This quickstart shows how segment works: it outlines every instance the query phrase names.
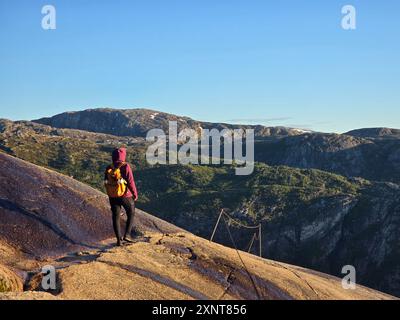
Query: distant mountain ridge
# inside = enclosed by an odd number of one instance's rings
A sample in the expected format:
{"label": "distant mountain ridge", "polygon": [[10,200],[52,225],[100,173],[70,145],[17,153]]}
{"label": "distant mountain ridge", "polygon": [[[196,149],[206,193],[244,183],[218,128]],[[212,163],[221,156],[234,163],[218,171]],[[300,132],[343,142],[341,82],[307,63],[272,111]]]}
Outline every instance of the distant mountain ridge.
{"label": "distant mountain ridge", "polygon": [[362,177],[370,180],[385,181],[400,183],[400,129],[384,128],[369,128],[353,130],[343,134],[309,132],[298,129],[282,127],[267,127],[259,125],[253,126],[203,122],[166,113],[145,109],[128,109],[124,110],[104,108],[64,113],[52,117],[33,120],[36,122],[58,128],[64,128],[77,129],[120,136],[129,136],[139,138],[143,138],[150,129],[160,128],[168,132],[168,121],[177,121],[179,128],[206,129],[215,128],[219,130],[226,128],[254,128],[256,137],[255,154],[255,160],[272,165],[285,165],[300,168],[313,168],[336,173],[349,177]]}
{"label": "distant mountain ridge", "polygon": [[216,129],[221,130],[226,128],[230,129],[243,128],[251,128],[255,130],[255,137],[285,136],[296,135],[304,133],[304,130],[282,127],[268,127],[260,125],[239,125],[223,123],[214,123],[194,120],[188,117],[175,115],[163,112],[146,109],[121,109],[100,108],[81,111],[63,113],[50,117],[33,120],[33,122],[49,125],[56,128],[62,128],[77,129],[95,132],[110,134],[117,136],[124,136],[145,137],[147,133],[150,129],[159,128],[168,133],[168,121],[177,121],[179,129],[190,128],[195,130],[204,129]]}
{"label": "distant mountain ridge", "polygon": [[353,137],[358,137],[374,139],[400,139],[400,129],[388,128],[383,127],[379,127],[377,128],[367,128],[352,130],[346,133],[348,135],[355,136]]}

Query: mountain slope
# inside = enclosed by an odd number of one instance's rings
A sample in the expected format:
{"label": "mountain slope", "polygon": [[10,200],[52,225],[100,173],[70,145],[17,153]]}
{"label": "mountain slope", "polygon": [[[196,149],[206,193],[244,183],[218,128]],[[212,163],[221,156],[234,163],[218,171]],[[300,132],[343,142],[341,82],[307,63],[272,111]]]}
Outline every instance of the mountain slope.
{"label": "mountain slope", "polygon": [[[22,280],[17,280],[20,274],[25,275],[25,289],[40,290],[40,266],[51,264],[58,268],[58,288],[51,294],[64,299],[206,299],[210,298],[219,299],[387,299],[392,297],[360,286],[351,291],[343,289],[339,279],[305,269],[266,260],[245,253],[241,254],[255,284],[255,288],[234,250],[207,241],[138,210],[138,222],[146,237],[130,246],[119,248],[112,248],[107,241],[100,241],[112,236],[106,196],[93,189],[67,177],[4,154],[0,152],[1,191],[0,245],[3,265],[0,269],[0,284],[13,283],[13,293],[0,294],[0,299],[45,299],[53,297],[31,291],[20,293]],[[3,291],[10,289],[3,286]]]}
{"label": "mountain slope", "polygon": [[266,141],[258,142],[255,147],[255,157],[256,161],[264,162],[270,165],[285,165],[300,168],[312,168],[337,173],[349,177],[362,177],[369,180],[388,181],[400,183],[400,139],[368,139],[361,137],[342,134],[308,133],[299,136],[287,137],[272,141]]}
{"label": "mountain slope", "polygon": [[146,164],[144,159],[145,147],[143,139],[128,137],[121,137],[72,129],[61,129],[26,121],[19,121],[15,122],[8,120],[0,119],[0,149],[10,154],[35,164],[49,168],[55,169],[60,172],[73,177],[94,187],[102,188],[103,176],[100,174],[110,162],[110,154],[116,145],[125,145],[128,150],[129,157],[128,161],[142,166]]}

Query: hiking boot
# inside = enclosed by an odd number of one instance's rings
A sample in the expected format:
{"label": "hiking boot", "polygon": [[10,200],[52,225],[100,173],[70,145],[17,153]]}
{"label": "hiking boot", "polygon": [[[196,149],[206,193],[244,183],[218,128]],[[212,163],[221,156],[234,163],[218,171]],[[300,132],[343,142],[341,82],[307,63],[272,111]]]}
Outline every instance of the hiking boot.
{"label": "hiking boot", "polygon": [[130,243],[134,243],[134,240],[132,239],[130,238],[132,237],[126,236],[123,238],[123,241]]}

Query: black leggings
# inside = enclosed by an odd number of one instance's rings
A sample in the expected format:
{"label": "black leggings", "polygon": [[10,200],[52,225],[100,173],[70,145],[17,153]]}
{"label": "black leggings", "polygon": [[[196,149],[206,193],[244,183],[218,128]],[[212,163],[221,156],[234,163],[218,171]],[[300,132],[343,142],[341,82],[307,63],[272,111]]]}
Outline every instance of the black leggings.
{"label": "black leggings", "polygon": [[131,235],[131,231],[133,226],[135,211],[135,206],[134,202],[130,196],[126,198],[109,198],[110,202],[112,214],[113,226],[115,234],[117,239],[121,239],[121,232],[120,219],[121,205],[125,209],[127,216],[127,221],[126,226],[125,233],[124,237]]}

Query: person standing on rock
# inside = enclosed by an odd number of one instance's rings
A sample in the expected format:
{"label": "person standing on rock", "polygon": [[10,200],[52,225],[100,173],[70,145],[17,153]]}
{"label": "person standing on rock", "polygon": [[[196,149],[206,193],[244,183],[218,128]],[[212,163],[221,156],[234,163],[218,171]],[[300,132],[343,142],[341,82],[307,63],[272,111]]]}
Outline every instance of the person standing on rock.
{"label": "person standing on rock", "polygon": [[[138,195],[131,166],[126,161],[126,148],[117,148],[112,153],[112,164],[106,168],[104,182],[111,206],[113,227],[117,240],[117,246],[121,246],[122,241],[132,243],[131,233],[133,226],[135,211],[135,202],[138,198]],[[124,235],[122,238],[120,222],[121,213],[121,207],[123,207],[127,216],[127,221]]]}

